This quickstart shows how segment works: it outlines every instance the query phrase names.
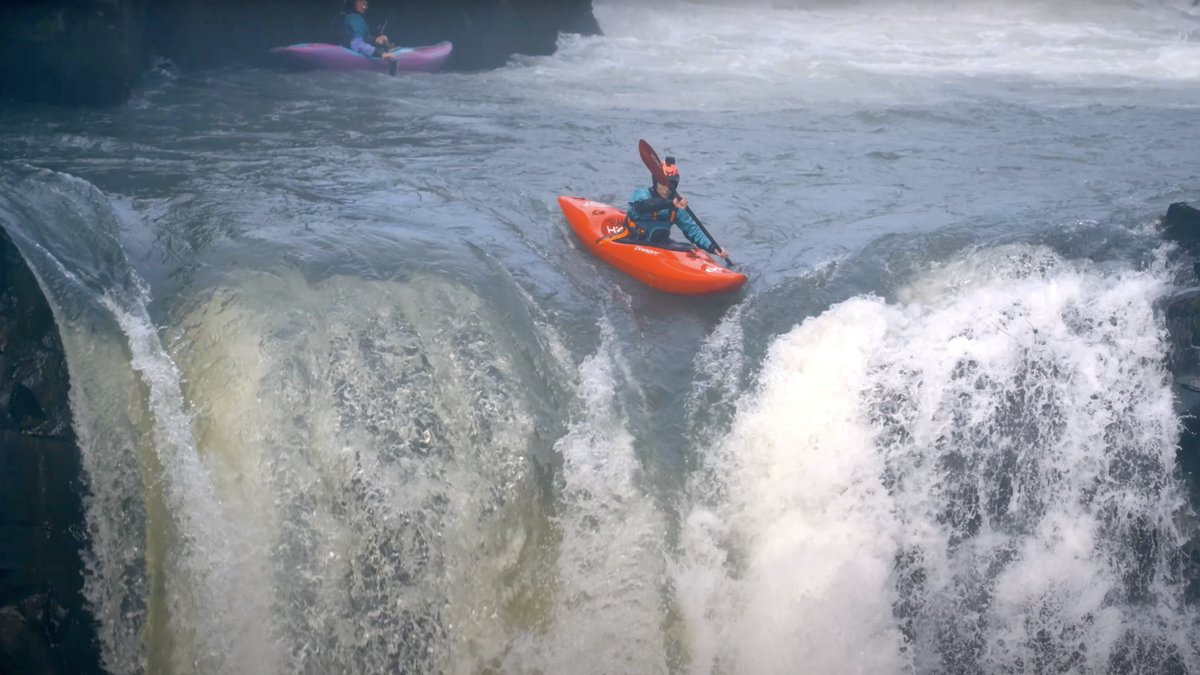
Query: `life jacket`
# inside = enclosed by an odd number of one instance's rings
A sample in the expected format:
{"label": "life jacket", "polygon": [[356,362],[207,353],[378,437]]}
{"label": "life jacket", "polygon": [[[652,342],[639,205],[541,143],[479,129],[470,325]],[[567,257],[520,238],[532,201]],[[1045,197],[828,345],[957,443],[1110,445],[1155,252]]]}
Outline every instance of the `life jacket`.
{"label": "life jacket", "polygon": [[[636,232],[641,237],[647,237],[649,230],[638,225],[627,213],[625,220],[625,226],[628,231],[632,233]],[[677,212],[677,209],[671,207],[668,221],[668,228],[674,223]],[[657,221],[659,211],[654,211],[651,215],[651,220]],[[655,194],[652,188],[651,195]]]}
{"label": "life jacket", "polygon": [[349,47],[345,25],[346,12],[343,11],[338,13],[333,19],[328,26],[329,39],[331,43],[340,45],[349,49]]}
{"label": "life jacket", "polygon": [[331,27],[336,29],[337,38],[336,43],[346,48],[351,49],[351,43],[354,37],[352,30],[348,24],[348,19],[352,16],[358,16],[362,21],[363,25],[366,29],[366,34],[362,36],[363,41],[375,46],[373,43],[375,38],[371,33],[369,27],[366,23],[365,17],[355,12],[346,12],[344,11],[339,13],[335,19],[335,24]]}

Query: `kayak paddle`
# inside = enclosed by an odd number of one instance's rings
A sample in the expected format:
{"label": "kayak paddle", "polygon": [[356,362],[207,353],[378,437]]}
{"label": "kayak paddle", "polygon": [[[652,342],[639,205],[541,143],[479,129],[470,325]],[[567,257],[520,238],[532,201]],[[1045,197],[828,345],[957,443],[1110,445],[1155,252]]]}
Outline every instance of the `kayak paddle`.
{"label": "kayak paddle", "polygon": [[[664,185],[671,186],[671,184],[662,167],[662,163],[654,149],[644,140],[639,140],[639,149],[642,161],[654,176],[656,182]],[[686,211],[700,229],[712,242],[714,247],[718,249],[722,248],[701,223],[689,206]],[[678,197],[678,194],[672,186],[672,200]],[[724,260],[730,265],[734,264],[726,255]]]}

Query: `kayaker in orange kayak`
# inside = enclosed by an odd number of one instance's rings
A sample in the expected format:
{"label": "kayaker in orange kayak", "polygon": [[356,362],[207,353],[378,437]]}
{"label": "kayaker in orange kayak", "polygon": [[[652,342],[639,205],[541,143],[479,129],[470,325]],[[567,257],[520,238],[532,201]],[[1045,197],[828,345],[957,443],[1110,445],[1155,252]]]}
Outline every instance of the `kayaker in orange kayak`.
{"label": "kayaker in orange kayak", "polygon": [[662,164],[663,172],[671,184],[664,184],[653,178],[653,186],[635,191],[629,201],[627,226],[629,240],[646,242],[652,245],[667,243],[670,239],[671,225],[677,225],[689,241],[708,252],[723,258],[727,258],[726,252],[715,244],[689,214],[687,200],[675,192],[679,182],[679,170],[674,157],[667,156]]}

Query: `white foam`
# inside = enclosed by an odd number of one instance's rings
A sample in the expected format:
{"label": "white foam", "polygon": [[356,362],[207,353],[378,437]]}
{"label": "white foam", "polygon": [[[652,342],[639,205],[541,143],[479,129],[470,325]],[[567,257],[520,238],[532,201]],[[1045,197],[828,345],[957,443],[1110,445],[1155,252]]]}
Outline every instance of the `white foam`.
{"label": "white foam", "polygon": [[565,36],[553,57],[518,60],[522,66],[503,75],[518,85],[564,103],[624,109],[717,110],[795,107],[830,100],[930,102],[938,99],[950,78],[1023,78],[1029,81],[1088,86],[1124,86],[1133,80],[1162,83],[1193,82],[1200,78],[1200,41],[1191,37],[1200,27],[1200,18],[1171,5],[1102,2],[881,2],[799,3],[792,7],[763,3],[598,3],[594,11],[606,35],[592,38]]}
{"label": "white foam", "polygon": [[156,459],[161,464],[166,512],[151,515],[169,522],[152,524],[168,531],[162,582],[170,614],[173,670],[177,672],[242,673],[244,664],[253,663],[264,672],[274,672],[278,653],[272,647],[271,625],[262,621],[269,599],[256,590],[266,586],[270,565],[261,548],[248,543],[260,533],[251,523],[239,523],[236,529],[225,514],[239,505],[218,499],[209,469],[202,463],[179,386],[180,372],[162,347],[155,329],[143,310],[106,297],[105,302],[128,338],[133,370],[138,372],[147,391]]}
{"label": "white foam", "polygon": [[807,672],[899,672],[904,664],[900,638],[891,615],[895,593],[890,577],[897,529],[890,499],[880,481],[885,466],[875,449],[860,401],[860,388],[868,376],[868,365],[886,331],[888,310],[873,300],[854,300],[778,339],[768,356],[758,390],[744,401],[732,430],[712,457],[727,482],[727,502],[715,511],[702,507],[689,516],[676,583],[689,624],[697,627],[692,637],[693,672],[788,673],[803,663]]}
{"label": "white foam", "polygon": [[[900,292],[901,305],[872,298],[852,298],[807,321],[773,343],[756,388],[744,397],[728,437],[705,454],[714,474],[725,476],[724,491],[697,489],[674,574],[688,624],[695,672],[783,673],[801,664],[811,673],[930,671],[955,663],[1005,673],[1041,658],[1105,668],[1130,634],[1169,646],[1192,669],[1200,659],[1188,636],[1198,617],[1183,604],[1183,588],[1170,572],[1171,555],[1187,539],[1174,522],[1185,501],[1173,474],[1178,425],[1163,364],[1163,334],[1152,305],[1166,290],[1169,273],[1161,263],[1142,273],[1066,262],[1044,249],[1012,246],[974,253],[931,271]],[[1141,583],[1153,593],[1157,616],[1146,618],[1133,600]],[[1162,546],[1148,554],[1137,538],[1149,530]]]}
{"label": "white foam", "polygon": [[239,588],[239,593],[264,595],[270,602],[258,618],[271,628],[280,666],[241,661],[242,673],[319,672],[358,667],[368,672],[413,671],[472,672],[478,663],[503,653],[519,622],[512,614],[536,613],[522,597],[538,590],[512,583],[542,527],[530,453],[536,417],[529,400],[512,389],[527,373],[517,372],[508,340],[490,328],[498,320],[478,296],[455,284],[421,276],[403,284],[336,277],[314,285],[289,273],[281,276],[253,275],[213,295],[172,329],[174,349],[187,376],[188,399],[197,411],[197,440],[213,470],[229,519],[253,531],[267,577],[260,586]]}
{"label": "white foam", "polygon": [[597,673],[666,673],[661,592],[664,580],[662,551],[663,522],[640,484],[642,475],[627,424],[616,405],[616,348],[611,327],[605,323],[601,348],[580,366],[581,387],[568,434],[554,445],[563,460],[561,500],[556,524],[561,536],[553,580],[543,579],[555,587],[552,623],[544,635],[532,636],[509,664],[509,672]]}

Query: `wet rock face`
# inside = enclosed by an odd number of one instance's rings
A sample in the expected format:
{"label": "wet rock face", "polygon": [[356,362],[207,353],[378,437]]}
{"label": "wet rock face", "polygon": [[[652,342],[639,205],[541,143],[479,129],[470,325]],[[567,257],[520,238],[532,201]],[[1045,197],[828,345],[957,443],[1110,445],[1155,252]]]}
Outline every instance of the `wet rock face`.
{"label": "wet rock face", "polygon": [[[0,95],[21,100],[80,105],[112,105],[126,101],[138,76],[156,58],[164,58],[184,69],[212,68],[237,63],[269,65],[269,48],[307,42],[337,42],[340,36],[333,22],[343,4],[337,0],[263,0],[255,3],[232,0],[20,0],[0,5]],[[560,32],[590,34],[600,32],[589,0],[374,0],[366,15],[372,31],[380,28],[396,44],[416,46],[449,40],[456,45],[449,68],[480,69],[503,66],[512,54],[544,55],[553,53]]]}
{"label": "wet rock face", "polygon": [[1200,210],[1187,203],[1179,202],[1170,205],[1166,214],[1163,219],[1164,232],[1165,236],[1178,242],[1190,250],[1194,250],[1200,242]]}
{"label": "wet rock face", "polygon": [[400,44],[425,44],[446,40],[455,43],[454,67],[466,69],[493,68],[503,66],[512,54],[545,55],[554,53],[559,33],[599,34],[600,30],[592,11],[591,0],[494,0],[462,4],[451,10],[445,9],[448,3],[408,2],[402,0],[392,3],[382,2],[371,7],[370,14],[386,7],[391,18],[386,28],[389,38]]}
{"label": "wet rock face", "polygon": [[[1184,424],[1177,455],[1180,471],[1189,492],[1189,500],[1193,509],[1200,511],[1200,286],[1182,290],[1166,300],[1163,308],[1170,344],[1167,364],[1173,376],[1178,411]],[[1196,278],[1200,277],[1200,211],[1188,203],[1171,204],[1162,220],[1163,237],[1178,243],[1183,254],[1192,257]],[[1193,581],[1189,584],[1188,597],[1190,602],[1200,602],[1200,541],[1191,541],[1181,550],[1181,563],[1185,568],[1185,575]]]}
{"label": "wet rock face", "polygon": [[80,456],[72,428],[68,397],[69,381],[62,345],[53,316],[33,276],[7,235],[0,229],[0,673],[99,673],[93,621],[83,605],[82,588],[83,510]]}
{"label": "wet rock face", "polygon": [[138,3],[127,0],[54,0],[50,2],[34,2],[26,0],[0,6],[0,94],[27,101],[58,103],[70,105],[108,105],[120,103],[128,97],[140,68],[141,50]]}
{"label": "wet rock face", "polygon": [[[33,597],[20,605],[0,608],[0,673],[54,673],[59,672],[49,646],[40,634],[41,613],[37,607],[37,598]],[[28,617],[25,610],[27,605],[32,611]]]}
{"label": "wet rock face", "polygon": [[[1200,287],[1184,288],[1164,302],[1165,321],[1171,343],[1168,365],[1175,377],[1176,383],[1192,391],[1200,392]],[[1171,205],[1162,220],[1162,237],[1178,243],[1183,254],[1193,259],[1196,276],[1200,278],[1200,224],[1200,211],[1188,204],[1180,202]]]}
{"label": "wet rock face", "polygon": [[72,433],[68,396],[69,380],[57,327],[35,279],[6,235],[0,235],[0,305],[0,430],[9,430],[53,437],[71,437]]}

